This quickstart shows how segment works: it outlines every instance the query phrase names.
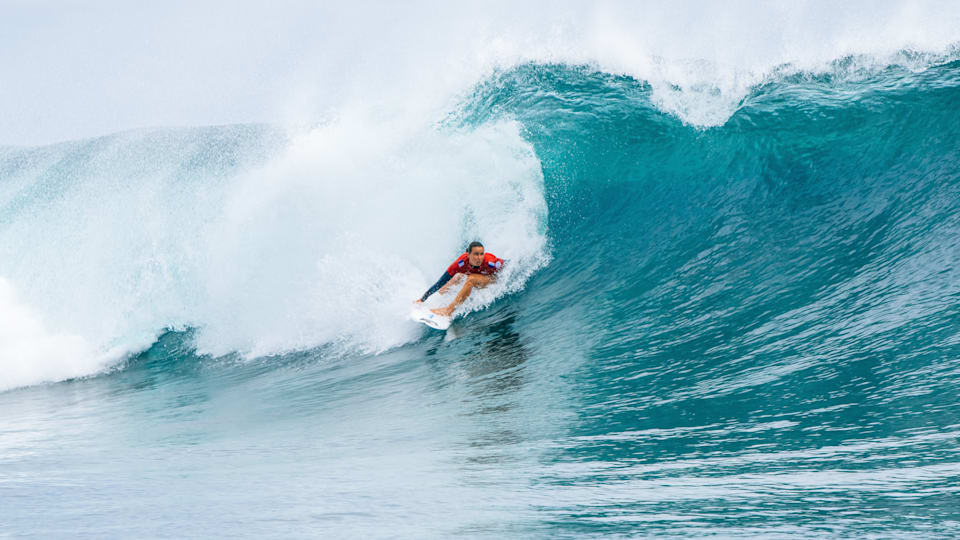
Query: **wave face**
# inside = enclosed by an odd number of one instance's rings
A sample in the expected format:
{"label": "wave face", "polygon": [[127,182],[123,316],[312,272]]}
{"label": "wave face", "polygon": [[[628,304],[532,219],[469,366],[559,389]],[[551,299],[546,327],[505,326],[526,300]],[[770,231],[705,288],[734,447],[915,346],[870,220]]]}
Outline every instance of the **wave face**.
{"label": "wave face", "polygon": [[[13,457],[0,475],[0,493],[18,488],[19,499],[3,522],[20,531],[31,509],[69,505],[43,491],[64,481],[54,463],[77,464],[73,499],[118,504],[113,535],[154,534],[177,522],[197,536],[235,533],[524,537],[592,535],[946,537],[957,536],[960,432],[960,248],[960,63],[866,66],[853,57],[816,72],[787,70],[754,85],[721,122],[698,123],[664,106],[661,91],[648,81],[569,63],[525,63],[488,76],[440,123],[349,113],[302,133],[255,125],[138,131],[59,145],[0,151],[0,293],[2,390],[113,370],[108,375],[0,393],[0,410],[14,411],[0,441]],[[470,313],[444,336],[403,321],[403,312],[467,241],[478,237],[515,269],[500,288],[474,298]],[[200,500],[221,504],[223,521],[196,513]],[[48,414],[90,422],[64,430]],[[98,474],[108,470],[118,479],[106,489]],[[10,487],[17,474],[30,474],[33,483]],[[55,535],[61,515],[41,531]],[[42,443],[55,433],[60,446]]]}

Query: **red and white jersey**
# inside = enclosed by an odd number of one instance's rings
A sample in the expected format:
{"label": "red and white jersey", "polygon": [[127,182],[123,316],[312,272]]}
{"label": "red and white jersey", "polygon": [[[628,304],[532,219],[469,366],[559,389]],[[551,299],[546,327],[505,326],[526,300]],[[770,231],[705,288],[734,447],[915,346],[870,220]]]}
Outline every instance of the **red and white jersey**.
{"label": "red and white jersey", "polygon": [[479,267],[473,267],[469,262],[467,253],[463,254],[459,257],[448,267],[447,272],[451,277],[459,273],[491,275],[497,272],[503,267],[505,261],[488,252],[484,254],[483,261]]}

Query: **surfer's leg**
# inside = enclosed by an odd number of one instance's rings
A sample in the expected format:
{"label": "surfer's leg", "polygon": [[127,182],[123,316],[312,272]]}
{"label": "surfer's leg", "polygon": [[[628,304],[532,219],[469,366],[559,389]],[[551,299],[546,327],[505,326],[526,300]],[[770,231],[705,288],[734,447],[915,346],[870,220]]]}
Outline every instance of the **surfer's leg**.
{"label": "surfer's leg", "polygon": [[466,275],[462,273],[458,273],[447,283],[439,289],[438,294],[445,294],[448,289],[453,286],[460,283]]}
{"label": "surfer's leg", "polygon": [[473,279],[475,288],[482,288],[486,286],[494,280],[492,276],[478,274],[474,274],[470,276]]}
{"label": "surfer's leg", "polygon": [[465,301],[472,291],[474,287],[478,288],[482,288],[492,282],[492,277],[479,274],[472,274],[468,276],[465,284],[451,304],[444,308],[439,308],[431,310],[435,313],[446,316],[450,316],[457,307]]}

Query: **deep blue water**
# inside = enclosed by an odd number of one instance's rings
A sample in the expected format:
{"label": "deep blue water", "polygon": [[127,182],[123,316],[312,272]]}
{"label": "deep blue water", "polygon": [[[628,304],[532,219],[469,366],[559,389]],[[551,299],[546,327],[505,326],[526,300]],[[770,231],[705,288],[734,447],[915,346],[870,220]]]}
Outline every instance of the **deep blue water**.
{"label": "deep blue water", "polygon": [[[204,267],[203,251],[178,250],[192,237],[166,238],[167,218],[204,232],[221,222],[219,193],[287,147],[289,137],[268,126],[233,126],[140,132],[36,148],[0,150],[1,272],[32,312],[70,322],[54,305],[96,306],[110,324],[87,324],[112,347],[134,328],[154,331],[144,350],[95,368],[89,376],[45,375],[0,393],[0,536],[49,537],[576,537],[585,536],[951,538],[960,534],[960,62],[913,71],[901,67],[776,78],[752,91],[723,126],[693,127],[655,107],[647,83],[578,66],[530,64],[494,74],[433,129],[458,135],[509,121],[526,146],[494,156],[507,161],[529,149],[538,162],[546,213],[538,216],[548,255],[514,291],[455,321],[449,333],[402,326],[411,336],[380,347],[332,339],[230,351],[232,341],[207,330],[206,312],[189,299],[214,297],[183,268]],[[252,259],[283,258],[284,267],[310,268],[321,253],[298,253],[301,244],[281,241],[308,213],[276,217],[280,240]],[[53,231],[96,231],[100,237],[15,240],[70,208],[88,204],[97,212],[79,212]],[[281,307],[263,314],[264,335],[299,323],[298,312]],[[486,218],[455,210],[450,224],[466,243]],[[82,182],[112,182],[102,193],[133,191],[99,207]],[[133,207],[123,231],[112,229],[111,212],[123,213]],[[398,251],[410,240],[386,224],[370,234],[397,235]],[[222,326],[257,335],[242,316]],[[444,244],[429,260],[444,261],[457,255]],[[366,329],[377,336],[390,324],[375,320]],[[116,279],[88,279],[122,268]],[[373,291],[370,297],[384,303],[391,292]],[[339,303],[339,287],[323,293]]]}

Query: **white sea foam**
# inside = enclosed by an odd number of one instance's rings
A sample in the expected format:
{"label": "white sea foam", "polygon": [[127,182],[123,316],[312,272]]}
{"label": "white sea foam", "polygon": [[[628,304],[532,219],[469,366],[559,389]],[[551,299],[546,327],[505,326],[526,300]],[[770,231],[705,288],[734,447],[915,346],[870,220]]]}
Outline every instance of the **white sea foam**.
{"label": "white sea foam", "polygon": [[209,248],[209,263],[203,267],[199,281],[208,284],[207,299],[196,311],[203,324],[198,340],[202,351],[220,353],[235,350],[264,354],[333,342],[368,351],[380,351],[417,337],[421,330],[405,319],[411,303],[434,281],[469,240],[482,239],[494,253],[516,260],[519,268],[531,268],[543,261],[546,211],[539,162],[513,123],[490,125],[466,132],[439,131],[414,119],[384,122],[359,114],[317,128],[296,141],[282,158],[239,179],[227,197],[222,214],[202,239]]}
{"label": "white sea foam", "polygon": [[419,118],[379,118],[362,111],[344,110],[340,117],[300,135],[265,164],[225,177],[192,177],[183,166],[205,141],[191,132],[129,133],[77,148],[71,145],[38,151],[43,173],[34,172],[34,181],[11,182],[3,198],[22,202],[6,206],[15,212],[11,223],[0,229],[0,276],[4,276],[3,317],[15,321],[0,333],[0,368],[6,388],[96,372],[121,356],[117,352],[146,347],[165,328],[197,327],[196,342],[200,353],[267,355],[331,344],[350,350],[381,351],[419,337],[423,329],[405,318],[410,306],[472,239],[481,239],[498,255],[512,260],[516,270],[499,290],[515,289],[544,259],[546,208],[540,164],[514,122],[503,122],[466,130],[443,128]]}
{"label": "white sea foam", "polygon": [[109,359],[107,355],[97,355],[84,338],[78,335],[51,332],[36,313],[20,302],[12,286],[4,279],[0,278],[0,391],[43,381],[53,381],[87,374],[104,367]]}

